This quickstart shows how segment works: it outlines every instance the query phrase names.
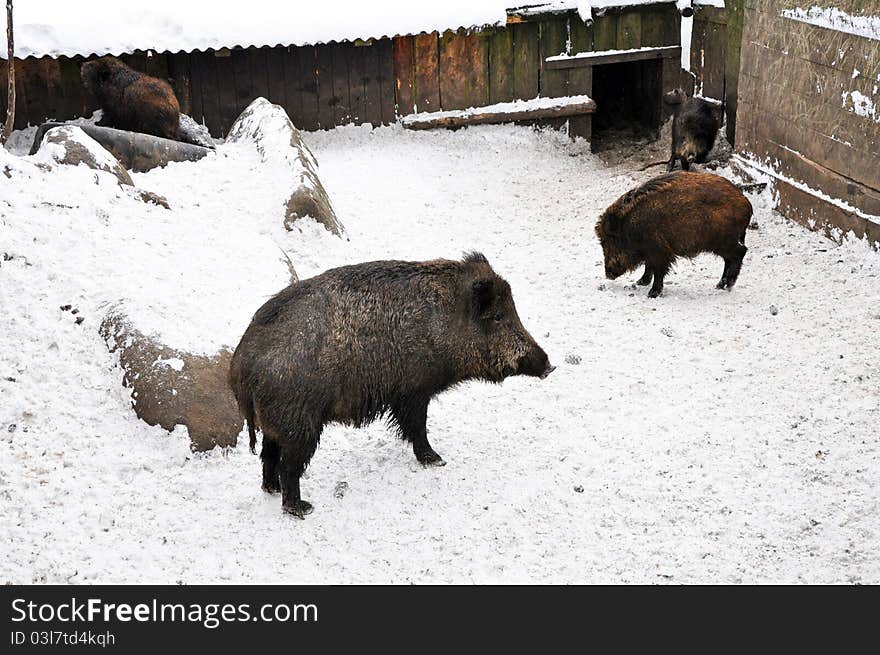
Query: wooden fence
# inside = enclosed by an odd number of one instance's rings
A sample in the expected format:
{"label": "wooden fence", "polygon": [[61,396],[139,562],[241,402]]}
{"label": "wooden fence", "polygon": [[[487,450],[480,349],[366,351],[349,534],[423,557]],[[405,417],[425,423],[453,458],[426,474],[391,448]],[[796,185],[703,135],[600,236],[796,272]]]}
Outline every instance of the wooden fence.
{"label": "wooden fence", "polygon": [[[509,25],[480,31],[451,31],[363,41],[322,44],[318,46],[243,48],[171,53],[137,52],[121,56],[131,67],[171,81],[183,110],[208,126],[214,136],[223,136],[242,109],[255,97],[262,96],[284,107],[297,126],[310,131],[350,123],[388,124],[412,112],[457,109],[519,99],[587,93],[591,90],[591,70],[546,70],[543,59],[552,55],[647,46],[679,45],[679,16],[675,5],[649,5],[608,11],[588,27],[573,12],[527,17],[511,17]],[[79,70],[83,56],[17,60],[17,128],[51,119],[64,120],[91,114],[97,106],[81,85]],[[5,79],[5,61],[0,61],[0,79]],[[5,112],[5,94],[0,94],[0,111]]]}

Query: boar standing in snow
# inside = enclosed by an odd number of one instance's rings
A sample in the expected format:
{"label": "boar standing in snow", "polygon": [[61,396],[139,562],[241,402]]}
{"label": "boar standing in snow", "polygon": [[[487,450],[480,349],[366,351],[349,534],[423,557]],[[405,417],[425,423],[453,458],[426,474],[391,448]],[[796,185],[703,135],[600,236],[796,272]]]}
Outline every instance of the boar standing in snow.
{"label": "boar standing in snow", "polygon": [[117,58],[110,56],[105,56],[96,60],[84,63],[81,68],[81,75],[84,85],[96,98],[103,114],[100,124],[110,127],[149,134],[175,140],[179,138],[180,109],[178,101],[170,85],[164,81],[133,70]]}
{"label": "boar standing in snow", "polygon": [[284,289],[258,309],[235,351],[230,368],[230,384],[247,423],[253,451],[257,426],[262,430],[263,490],[282,493],[282,509],[301,518],[313,508],[300,496],[300,478],[315,451],[324,425],[333,421],[361,427],[386,414],[404,439],[411,442],[416,459],[424,465],[445,465],[428,440],[426,426],[428,403],[440,392],[466,380],[477,379],[497,382],[514,375],[545,377],[555,369],[519,319],[508,283],[496,274],[482,254],[470,252],[461,261],[439,260],[424,262],[386,261],[370,262],[333,269]]}
{"label": "boar standing in snow", "polygon": [[674,171],[676,161],[680,161],[682,169],[688,171],[691,163],[704,163],[713,147],[720,125],[717,107],[703,99],[695,97],[687,98],[680,89],[667,95],[667,102],[677,107],[673,117],[671,156],[667,165],[667,171]]}
{"label": "boar standing in snow", "polygon": [[735,285],[747,247],[743,244],[753,210],[749,200],[728,180],[712,174],[691,172],[673,172],[654,178],[623,195],[602,214],[594,228],[603,248],[606,277],[614,279],[644,263],[646,267],[638,285],[653,284],[648,295],[651,299],[660,295],[665,275],[678,257],[693,257],[702,252],[715,253],[724,259],[724,271],[716,288],[729,289]]}

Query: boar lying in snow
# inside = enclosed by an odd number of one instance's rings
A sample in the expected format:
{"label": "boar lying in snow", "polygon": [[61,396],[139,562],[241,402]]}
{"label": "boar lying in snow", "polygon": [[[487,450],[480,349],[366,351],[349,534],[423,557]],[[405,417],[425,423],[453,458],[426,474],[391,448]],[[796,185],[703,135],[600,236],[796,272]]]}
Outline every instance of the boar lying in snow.
{"label": "boar lying in snow", "polygon": [[681,90],[667,94],[666,102],[677,107],[673,117],[671,155],[667,165],[667,171],[674,170],[676,161],[680,161],[683,170],[688,171],[691,163],[704,163],[715,142],[720,125],[717,107],[703,99],[695,97],[688,98]]}
{"label": "boar lying in snow", "polygon": [[324,425],[335,421],[361,427],[385,414],[398,429],[401,437],[410,442],[417,460],[425,465],[441,465],[445,463],[428,442],[426,424],[428,404],[435,395],[465,380],[478,379],[497,382],[514,375],[545,377],[555,369],[519,319],[508,283],[496,274],[482,254],[470,252],[461,261],[439,260],[425,262],[379,261],[332,269],[284,289],[258,310],[235,351],[230,368],[230,384],[247,423],[253,451],[257,426],[262,430],[263,490],[282,493],[282,509],[301,518],[313,508],[300,496],[300,478],[315,451]]}
{"label": "boar lying in snow", "polygon": [[99,124],[110,127],[149,134],[175,140],[179,138],[180,111],[178,101],[170,85],[164,81],[133,70],[117,58],[110,56],[105,56],[96,60],[84,63],[81,68],[81,75],[84,85],[96,98],[104,114]]}
{"label": "boar lying in snow", "polygon": [[606,277],[614,279],[644,263],[645,269],[638,285],[653,284],[648,295],[653,298],[661,294],[665,275],[678,257],[693,257],[702,252],[715,253],[724,259],[724,271],[717,287],[730,289],[735,284],[747,249],[743,241],[752,215],[752,205],[740,190],[726,179],[712,174],[691,172],[673,172],[654,178],[623,195],[600,216],[595,229],[603,249]]}

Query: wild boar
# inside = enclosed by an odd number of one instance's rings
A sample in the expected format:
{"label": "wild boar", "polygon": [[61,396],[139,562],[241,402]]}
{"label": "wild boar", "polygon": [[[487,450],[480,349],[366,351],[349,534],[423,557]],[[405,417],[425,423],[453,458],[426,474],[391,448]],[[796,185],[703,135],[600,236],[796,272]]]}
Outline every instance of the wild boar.
{"label": "wild boar", "polygon": [[676,161],[680,161],[682,169],[688,171],[691,163],[704,163],[715,142],[720,125],[718,108],[702,98],[692,97],[688,98],[681,90],[667,94],[666,101],[677,107],[673,115],[671,155],[667,165],[667,171],[674,171]]}
{"label": "wild boar", "polygon": [[178,101],[171,87],[167,82],[132,69],[115,57],[106,56],[84,63],[81,68],[81,75],[84,85],[96,98],[103,113],[100,125],[149,134],[175,140],[179,139],[180,110]]}
{"label": "wild boar", "polygon": [[384,415],[412,447],[416,459],[424,465],[444,466],[445,462],[428,441],[426,426],[428,405],[435,395],[466,380],[480,379],[498,383],[512,375],[548,376],[555,368],[520,321],[508,283],[497,275],[481,253],[468,253],[461,261],[437,260],[423,262],[379,261],[332,269],[280,291],[257,311],[234,353],[230,368],[229,381],[248,427],[252,452],[256,441],[255,428],[262,429],[262,488],[269,493],[281,492],[283,510],[301,518],[312,510],[312,505],[300,497],[300,478],[316,449],[324,425],[335,422],[361,427]]}
{"label": "wild boar", "polygon": [[749,201],[739,189],[726,179],[712,174],[692,172],[674,172],[659,176],[626,193],[605,210],[597,222],[595,230],[603,249],[606,277],[614,279],[644,263],[646,267],[638,285],[653,284],[647,296],[654,298],[661,294],[665,275],[678,257],[691,258],[702,252],[713,252],[724,259],[724,271],[716,288],[729,290],[736,283],[747,248],[744,243],[753,210]]}

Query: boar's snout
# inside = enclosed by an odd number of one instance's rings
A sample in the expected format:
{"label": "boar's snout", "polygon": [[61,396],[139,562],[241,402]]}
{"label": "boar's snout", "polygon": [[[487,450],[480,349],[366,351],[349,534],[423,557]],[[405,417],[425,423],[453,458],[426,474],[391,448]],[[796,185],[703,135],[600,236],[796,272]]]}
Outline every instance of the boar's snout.
{"label": "boar's snout", "polygon": [[517,374],[537,377],[544,379],[557,368],[551,365],[547,354],[537,344],[519,360]]}

